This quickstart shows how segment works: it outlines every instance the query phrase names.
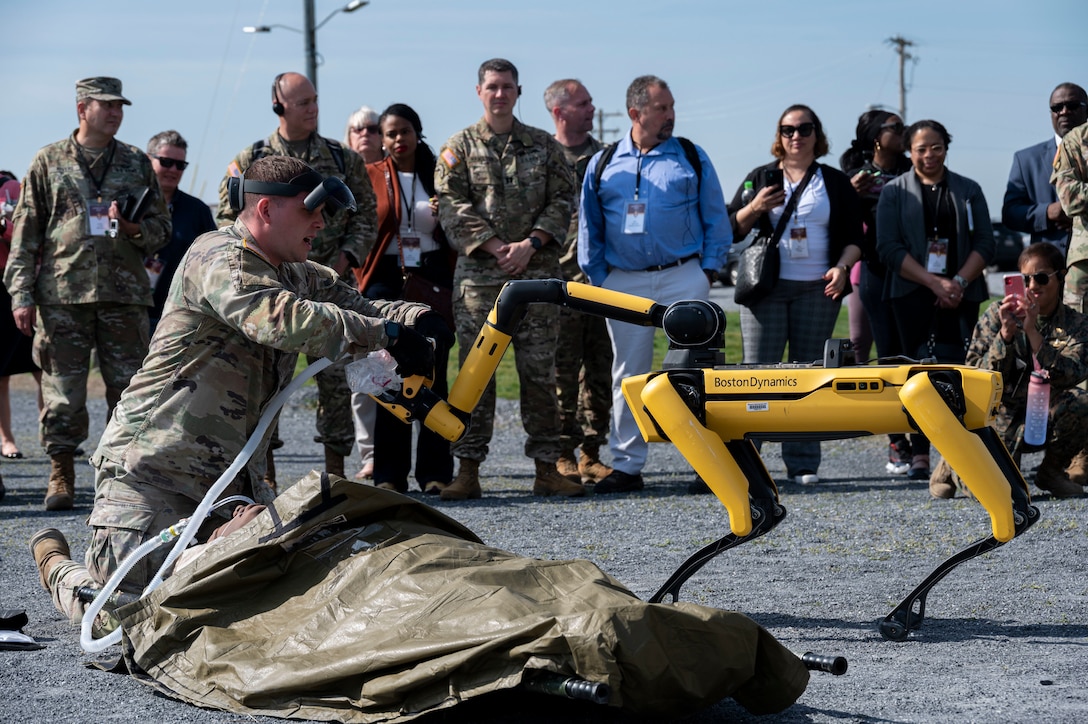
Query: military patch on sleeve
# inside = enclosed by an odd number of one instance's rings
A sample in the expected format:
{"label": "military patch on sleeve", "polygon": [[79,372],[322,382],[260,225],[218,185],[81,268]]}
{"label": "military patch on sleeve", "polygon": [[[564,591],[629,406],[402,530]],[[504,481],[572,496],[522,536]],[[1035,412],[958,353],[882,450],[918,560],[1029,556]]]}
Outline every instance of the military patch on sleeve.
{"label": "military patch on sleeve", "polygon": [[446,165],[448,169],[452,169],[460,163],[460,159],[448,148],[444,148],[440,155],[441,158]]}
{"label": "military patch on sleeve", "polygon": [[234,177],[241,177],[241,171],[236,161],[232,161],[228,166],[227,172],[229,176]]}

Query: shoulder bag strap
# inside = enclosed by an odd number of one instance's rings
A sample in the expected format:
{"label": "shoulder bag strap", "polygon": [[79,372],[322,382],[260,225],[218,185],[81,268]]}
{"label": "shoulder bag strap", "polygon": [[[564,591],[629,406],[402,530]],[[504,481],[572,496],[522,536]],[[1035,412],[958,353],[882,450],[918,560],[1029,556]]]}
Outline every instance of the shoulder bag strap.
{"label": "shoulder bag strap", "polygon": [[781,238],[800,197],[819,165],[814,162],[808,169],[805,175],[795,189],[785,207],[782,215],[775,229],[771,239],[772,245],[776,245]]}

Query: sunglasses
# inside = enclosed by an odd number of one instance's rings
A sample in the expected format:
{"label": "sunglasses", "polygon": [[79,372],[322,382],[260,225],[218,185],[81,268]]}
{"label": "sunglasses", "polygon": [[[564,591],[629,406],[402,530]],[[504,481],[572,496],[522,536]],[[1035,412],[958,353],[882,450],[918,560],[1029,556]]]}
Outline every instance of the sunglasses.
{"label": "sunglasses", "polygon": [[163,168],[168,169],[174,168],[176,166],[179,171],[184,171],[189,164],[187,161],[174,159],[173,158],[158,156],[152,156],[160,163]]}
{"label": "sunglasses", "polygon": [[1050,106],[1050,110],[1055,114],[1060,114],[1063,110],[1067,112],[1072,113],[1088,106],[1088,103],[1081,101],[1069,101],[1065,102],[1059,103]]}
{"label": "sunglasses", "polygon": [[359,126],[352,129],[359,134],[364,132],[374,134],[380,134],[380,124],[372,124],[370,125]]}
{"label": "sunglasses", "polygon": [[780,134],[787,138],[792,138],[796,132],[802,137],[808,137],[812,135],[815,129],[815,124],[811,122],[807,122],[799,125],[800,126],[781,125],[779,129]]}
{"label": "sunglasses", "polygon": [[905,129],[905,125],[901,122],[897,122],[893,123],[887,123],[880,126],[880,130],[891,130],[897,133],[902,133]]}
{"label": "sunglasses", "polygon": [[1050,277],[1055,276],[1061,272],[1055,271],[1054,272],[1046,273],[1042,272],[1031,274],[1022,274],[1025,285],[1029,285],[1033,279],[1037,285],[1042,286],[1048,285]]}

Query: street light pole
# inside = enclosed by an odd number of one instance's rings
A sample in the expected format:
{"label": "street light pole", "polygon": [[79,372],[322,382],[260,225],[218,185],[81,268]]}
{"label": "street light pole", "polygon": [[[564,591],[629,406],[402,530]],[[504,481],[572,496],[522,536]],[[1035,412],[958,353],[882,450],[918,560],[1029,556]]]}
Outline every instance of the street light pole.
{"label": "street light pole", "polygon": [[317,75],[318,55],[316,47],[316,32],[338,13],[349,13],[369,4],[369,0],[352,0],[344,6],[334,10],[320,22],[315,24],[315,13],[314,0],[304,0],[304,30],[278,24],[257,26],[243,26],[243,33],[266,33],[277,27],[299,33],[304,36],[304,40],[306,63],[306,74],[316,90],[317,86]]}
{"label": "street light pole", "polygon": [[307,75],[314,87],[316,92],[317,86],[317,66],[316,33],[314,14],[314,0],[304,0],[304,35]]}

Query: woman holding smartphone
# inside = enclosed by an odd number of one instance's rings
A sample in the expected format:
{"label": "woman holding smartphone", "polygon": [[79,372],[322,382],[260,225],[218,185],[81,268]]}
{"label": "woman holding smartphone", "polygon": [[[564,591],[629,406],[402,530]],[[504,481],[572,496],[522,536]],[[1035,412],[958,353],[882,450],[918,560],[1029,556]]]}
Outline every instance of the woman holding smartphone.
{"label": "woman holding smartphone", "polygon": [[[1066,270],[1063,252],[1048,242],[1037,242],[1023,251],[1017,263],[1021,274],[1007,276],[1006,297],[991,304],[976,325],[966,356],[966,364],[1001,372],[1003,384],[1002,398],[995,425],[1005,444],[1019,464],[1021,454],[1026,451],[1024,437],[1029,377],[1037,367],[1048,372],[1050,393],[1044,456],[1035,476],[1035,485],[1058,498],[1082,496],[1087,479],[1085,449],[1088,439],[1084,432],[1088,422],[1088,393],[1076,386],[1088,376],[1088,317],[1061,302]],[[942,459],[930,481],[930,493],[937,498],[954,498],[956,488],[952,471]]]}
{"label": "woman holding smartphone", "polygon": [[[918,358],[933,357],[945,363],[963,363],[981,303],[989,297],[982,271],[994,256],[995,245],[988,207],[979,184],[945,168],[951,136],[940,122],[924,119],[911,125],[906,132],[913,169],[885,185],[876,208],[877,252],[888,270],[886,293],[905,354]],[[929,442],[923,435],[911,435],[912,463],[907,476],[915,480],[930,480]]]}
{"label": "woman holding smartphone", "polygon": [[[829,153],[829,145],[820,120],[810,107],[798,104],[788,107],[779,118],[771,151],[776,160],[749,173],[744,182],[751,182],[755,194],[751,200],[745,200],[743,182],[728,207],[735,239],[742,239],[755,227],[765,236],[772,236],[794,194],[798,196],[777,245],[781,261],[778,280],[770,294],[740,310],[744,363],[781,363],[788,344],[788,360],[807,363],[822,358],[825,341],[832,335],[844,295],[850,291],[849,269],[860,258],[863,233],[859,199],[847,175],[815,160]],[[783,442],[782,455],[789,479],[800,484],[817,484],[821,454],[819,441]]]}

